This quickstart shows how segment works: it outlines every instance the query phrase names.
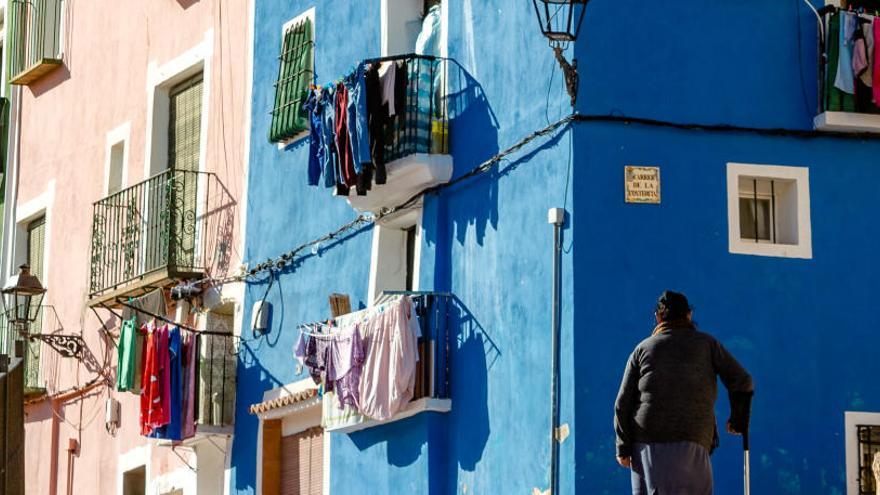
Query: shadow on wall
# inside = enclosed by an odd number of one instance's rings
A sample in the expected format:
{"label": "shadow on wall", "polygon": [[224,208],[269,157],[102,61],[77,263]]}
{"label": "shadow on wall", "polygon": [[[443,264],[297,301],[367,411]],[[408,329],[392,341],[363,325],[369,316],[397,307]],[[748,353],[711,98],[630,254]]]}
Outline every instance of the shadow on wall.
{"label": "shadow on wall", "polygon": [[[498,137],[499,124],[481,85],[458,62],[450,61],[448,79],[448,104],[450,135],[450,149],[454,157],[455,168],[454,177],[458,177],[497,154],[499,150]],[[491,224],[494,229],[497,225],[498,215],[497,178],[494,171],[483,178],[468,185],[469,194],[456,204],[459,208],[452,214],[451,219],[456,226],[456,239],[463,244],[468,225],[475,225],[478,244],[482,245],[487,224]]]}
{"label": "shadow on wall", "polygon": [[[448,306],[449,343],[452,354],[449,358],[449,383],[453,408],[445,418],[448,430],[439,436],[433,436],[427,431],[433,423],[419,415],[406,420],[364,430],[350,435],[351,440],[359,450],[364,451],[382,442],[386,442],[387,463],[397,467],[406,467],[417,461],[422,454],[429,438],[439,439],[443,437],[448,444],[439,449],[428,449],[429,455],[437,455],[439,459],[428,459],[431,466],[429,485],[433,494],[438,487],[446,487],[454,491],[457,485],[457,473],[459,468],[468,471],[474,471],[481,458],[490,434],[490,420],[488,408],[488,373],[503,354],[476,318],[457,297]],[[433,468],[439,463],[444,463],[448,460],[447,470]],[[455,436],[447,435],[454,430]]]}

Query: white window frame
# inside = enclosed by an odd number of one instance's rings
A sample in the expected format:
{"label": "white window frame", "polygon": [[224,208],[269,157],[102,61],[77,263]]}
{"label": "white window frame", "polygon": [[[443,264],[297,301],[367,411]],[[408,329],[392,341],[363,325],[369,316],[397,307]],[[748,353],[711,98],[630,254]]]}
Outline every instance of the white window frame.
{"label": "white window frame", "polygon": [[[319,394],[314,397],[280,408],[257,414],[259,421],[256,451],[256,493],[262,493],[262,457],[264,433],[263,429],[265,420],[282,420],[282,437],[293,435],[321,425],[322,405],[322,398]],[[291,395],[308,389],[315,388],[314,380],[307,378],[264,392],[263,401],[273,400],[286,395]],[[330,470],[331,448],[330,433],[325,430],[323,436],[323,485],[322,490],[324,495],[330,495]]]}
{"label": "white window frame", "polygon": [[[728,221],[729,253],[774,257],[812,259],[812,242],[809,185],[809,169],[805,167],[727,163]],[[742,176],[751,178],[787,181],[794,181],[797,195],[797,216],[798,244],[785,244],[748,241],[741,238],[739,204],[740,195],[739,181]]]}
{"label": "white window frame", "polygon": [[126,122],[106,133],[104,179],[102,193],[102,197],[109,196],[109,184],[111,172],[112,160],[112,150],[114,146],[121,143],[123,146],[123,151],[121,177],[121,189],[125,189],[128,184],[128,170],[130,145],[131,123]]}
{"label": "white window frame", "polygon": [[[395,242],[394,237],[399,237],[401,231],[414,226],[416,235],[413,263],[412,286],[413,291],[419,290],[420,261],[422,248],[423,230],[423,210],[420,206],[418,209],[410,210],[375,223],[373,230],[368,293],[368,306],[372,306],[384,290],[403,290],[403,286],[389,288],[389,279],[398,276],[399,271],[391,273],[387,270],[389,259],[396,260],[403,265],[403,275],[405,280],[406,260],[406,250],[405,233],[403,243]],[[389,236],[393,236],[390,243]]]}
{"label": "white window frame", "polygon": [[858,482],[858,469],[859,465],[858,450],[857,425],[863,425],[880,426],[880,413],[847,411],[845,413],[845,425],[844,432],[846,453],[845,451],[846,467],[846,491],[847,495],[858,495],[859,491]]}
{"label": "white window frame", "polygon": [[[288,30],[297,24],[307,19],[311,20],[312,38],[314,44],[316,37],[316,26],[315,7],[311,7],[302,13],[288,20],[282,25],[281,34],[281,50],[283,50],[285,36]],[[279,141],[276,147],[280,150],[286,149],[291,144],[308,136],[310,131],[307,127],[307,129],[286,140]],[[316,55],[313,44],[312,56],[313,58],[312,66],[315,67],[315,61]],[[274,92],[273,94],[273,106],[274,104]],[[306,123],[310,128],[310,122]]]}
{"label": "white window frame", "polygon": [[202,41],[177,57],[160,66],[155,61],[151,61],[147,70],[147,121],[144,170],[144,179],[168,169],[168,137],[170,90],[177,84],[199,73],[203,74],[200,142],[199,171],[206,171],[207,144],[209,131],[210,115],[213,44],[213,29],[209,29],[205,33]]}

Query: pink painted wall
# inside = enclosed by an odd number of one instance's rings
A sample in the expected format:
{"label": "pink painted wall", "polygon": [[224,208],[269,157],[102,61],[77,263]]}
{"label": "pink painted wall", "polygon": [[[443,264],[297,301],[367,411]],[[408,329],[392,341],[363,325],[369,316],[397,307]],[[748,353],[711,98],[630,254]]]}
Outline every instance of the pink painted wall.
{"label": "pink painted wall", "polygon": [[[47,272],[44,283],[49,289],[44,303],[54,306],[64,333],[82,333],[92,354],[102,363],[109,378],[115,379],[116,350],[100,337],[101,321],[87,308],[92,204],[103,196],[106,133],[127,121],[131,126],[127,185],[142,181],[149,171],[145,161],[148,126],[148,64],[161,66],[201,42],[209,29],[213,29],[213,54],[204,81],[210,92],[206,171],[215,172],[235,200],[231,268],[239,265],[241,194],[245,182],[246,102],[249,15],[248,0],[66,0],[65,5],[64,65],[22,91],[19,189],[16,205],[24,205],[45,192],[51,179],[55,181],[54,202],[47,215]],[[32,494],[117,494],[117,457],[149,442],[138,435],[138,398],[103,384],[80,397],[61,401],[42,400],[27,406],[26,445],[27,493]],[[85,384],[98,376],[76,360],[61,358],[44,345],[43,370],[49,394]],[[182,462],[166,448],[153,447],[152,476],[182,468]],[[111,395],[122,401],[121,428],[113,435],[104,427],[104,400]],[[97,312],[115,331],[119,321],[105,310]],[[79,449],[72,457],[68,455],[68,438],[78,439]]]}

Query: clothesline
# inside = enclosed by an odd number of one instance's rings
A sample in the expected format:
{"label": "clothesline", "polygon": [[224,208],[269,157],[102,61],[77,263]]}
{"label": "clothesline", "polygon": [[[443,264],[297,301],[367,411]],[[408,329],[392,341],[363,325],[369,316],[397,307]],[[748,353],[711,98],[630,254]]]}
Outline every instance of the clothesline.
{"label": "clothesline", "polygon": [[183,330],[196,334],[226,336],[230,336],[231,334],[227,332],[219,332],[203,330],[199,330],[184,324],[182,324],[166,317],[141,308],[122,300],[117,300],[118,303],[132,310],[137,312],[178,327]]}

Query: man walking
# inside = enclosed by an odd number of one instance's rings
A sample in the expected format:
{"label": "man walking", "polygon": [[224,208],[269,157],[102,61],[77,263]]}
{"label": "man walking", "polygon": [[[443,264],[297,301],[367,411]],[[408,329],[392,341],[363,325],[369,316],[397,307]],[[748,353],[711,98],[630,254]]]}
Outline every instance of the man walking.
{"label": "man walking", "polygon": [[732,413],[727,425],[728,433],[741,434],[748,426],[748,403],[754,387],[750,375],[715,338],[696,329],[687,297],[680,293],[665,291],[659,298],[655,313],[657,325],[651,336],[640,343],[629,357],[615,406],[615,420],[617,460],[620,465],[631,469],[633,495],[711,495],[713,489],[712,470],[709,456],[719,442],[714,412],[718,376],[728,390]]}

